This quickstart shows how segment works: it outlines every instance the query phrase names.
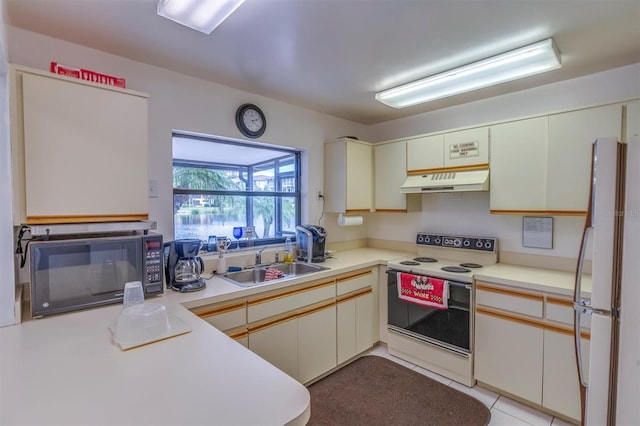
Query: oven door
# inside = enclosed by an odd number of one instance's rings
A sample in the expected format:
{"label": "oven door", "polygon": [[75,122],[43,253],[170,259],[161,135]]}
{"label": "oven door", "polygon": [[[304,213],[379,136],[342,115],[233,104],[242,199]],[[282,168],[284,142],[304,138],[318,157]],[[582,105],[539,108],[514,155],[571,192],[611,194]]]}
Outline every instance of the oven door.
{"label": "oven door", "polygon": [[471,353],[471,318],[470,314],[472,286],[468,284],[449,280],[449,288],[448,309],[444,310],[430,308],[412,303],[399,299],[398,294],[397,273],[402,271],[388,270],[388,327],[390,331],[396,332],[436,345],[459,354],[467,355]]}

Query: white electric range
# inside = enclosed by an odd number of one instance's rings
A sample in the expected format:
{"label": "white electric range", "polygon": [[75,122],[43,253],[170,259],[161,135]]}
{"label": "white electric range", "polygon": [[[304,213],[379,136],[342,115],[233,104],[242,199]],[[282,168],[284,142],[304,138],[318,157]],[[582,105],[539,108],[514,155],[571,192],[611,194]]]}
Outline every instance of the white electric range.
{"label": "white electric range", "polygon": [[[388,303],[388,343],[389,353],[436,372],[471,387],[475,381],[473,377],[473,311],[474,303],[473,276],[485,267],[496,263],[498,243],[497,238],[483,237],[455,236],[421,232],[416,236],[417,254],[392,260],[388,264],[388,285],[387,289]],[[449,291],[447,309],[438,309],[427,307],[400,299],[398,285],[400,273],[408,273],[419,276],[446,280]]]}

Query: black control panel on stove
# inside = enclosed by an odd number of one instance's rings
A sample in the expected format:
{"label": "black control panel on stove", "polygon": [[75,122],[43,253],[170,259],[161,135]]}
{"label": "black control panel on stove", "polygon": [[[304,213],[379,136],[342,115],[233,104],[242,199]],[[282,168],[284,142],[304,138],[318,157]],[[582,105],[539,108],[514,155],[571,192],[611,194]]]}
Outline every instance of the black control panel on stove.
{"label": "black control panel on stove", "polygon": [[469,237],[445,235],[425,233],[418,233],[416,239],[416,245],[439,247],[452,248],[490,252],[496,251],[497,242],[495,238]]}

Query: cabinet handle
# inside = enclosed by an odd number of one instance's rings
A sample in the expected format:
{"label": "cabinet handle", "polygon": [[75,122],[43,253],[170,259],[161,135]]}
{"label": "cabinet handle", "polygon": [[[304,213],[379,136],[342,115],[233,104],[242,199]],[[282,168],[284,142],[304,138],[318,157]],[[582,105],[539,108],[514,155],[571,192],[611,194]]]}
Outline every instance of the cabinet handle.
{"label": "cabinet handle", "polygon": [[496,293],[517,297],[526,298],[538,301],[543,303],[543,296],[525,293],[520,292],[506,289],[499,288],[485,285],[481,283],[477,283],[476,287],[478,291],[479,290]]}
{"label": "cabinet handle", "polygon": [[373,292],[373,288],[369,287],[368,288],[362,289],[343,295],[339,296],[336,300],[337,303],[341,303],[350,300],[354,299],[359,297]]}
{"label": "cabinet handle", "polygon": [[317,289],[323,287],[336,284],[332,278],[331,280],[319,282],[302,288],[287,291],[275,294],[273,294],[259,298],[251,299],[248,301],[248,305],[250,306],[293,295]]}
{"label": "cabinet handle", "polygon": [[205,307],[200,310],[196,309],[192,310],[198,317],[203,318],[209,318],[209,317],[229,312],[236,310],[245,308],[245,301],[236,303],[208,308]]}

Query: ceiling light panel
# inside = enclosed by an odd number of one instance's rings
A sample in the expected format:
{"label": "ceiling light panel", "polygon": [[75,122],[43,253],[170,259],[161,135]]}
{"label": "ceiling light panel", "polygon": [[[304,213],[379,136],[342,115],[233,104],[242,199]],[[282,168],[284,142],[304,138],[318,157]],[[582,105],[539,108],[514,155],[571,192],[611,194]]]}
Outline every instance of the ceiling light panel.
{"label": "ceiling light panel", "polygon": [[482,60],[410,83],[380,92],[375,95],[376,100],[395,108],[402,108],[502,83],[556,69],[561,67],[559,56],[551,38],[543,41]]}
{"label": "ceiling light panel", "polygon": [[246,0],[159,0],[157,10],[158,15],[198,31],[209,34],[239,7]]}

